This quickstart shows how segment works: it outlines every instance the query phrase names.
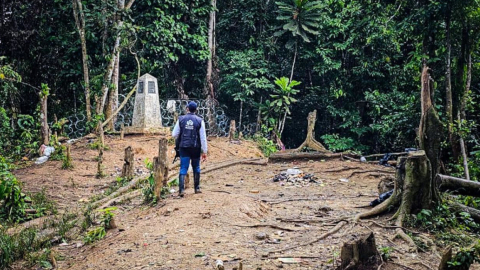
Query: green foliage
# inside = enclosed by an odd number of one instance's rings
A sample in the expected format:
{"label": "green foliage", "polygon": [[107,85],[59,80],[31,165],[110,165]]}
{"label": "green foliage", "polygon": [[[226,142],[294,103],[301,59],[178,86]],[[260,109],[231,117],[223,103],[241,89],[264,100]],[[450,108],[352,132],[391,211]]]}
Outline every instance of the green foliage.
{"label": "green foliage", "polygon": [[0,171],[0,219],[7,220],[12,222],[16,222],[21,221],[25,219],[25,207],[26,209],[25,199],[26,195],[22,193],[22,189],[21,184],[16,178],[13,174],[8,171]]}
{"label": "green foliage", "polygon": [[354,140],[352,138],[348,138],[340,137],[339,134],[326,134],[321,137],[328,149],[334,152],[340,151],[351,150],[357,150],[358,148],[358,143]]}
{"label": "green foliage", "polygon": [[89,230],[84,237],[84,243],[86,244],[90,244],[102,239],[106,236],[106,231],[104,227],[102,226]]}
{"label": "green foliage", "polygon": [[480,262],[480,242],[473,247],[471,248],[460,248],[460,249],[450,261],[448,261],[448,268],[455,269],[469,269],[471,265],[475,262]]}
{"label": "green foliage", "polygon": [[29,196],[32,201],[32,205],[31,203],[32,208],[36,210],[36,213],[32,216],[28,218],[31,219],[41,217],[46,215],[57,214],[57,207],[55,201],[48,198],[44,187],[41,192],[34,193]]}
{"label": "green foliage", "polygon": [[265,157],[269,157],[272,154],[276,152],[277,152],[277,147],[275,143],[271,140],[270,140],[263,135],[261,134],[257,134],[255,135],[254,136],[254,140],[257,144],[260,149],[263,153]]}
{"label": "green foliage", "polygon": [[391,257],[391,253],[392,253],[394,249],[392,247],[386,246],[381,246],[383,247],[379,247],[380,254],[382,257],[384,261],[388,261]]}
{"label": "green foliage", "polygon": [[289,4],[282,2],[277,2],[279,15],[276,19],[285,23],[280,31],[278,31],[273,35],[278,36],[285,34],[283,33],[290,32],[295,37],[299,36],[306,42],[310,42],[308,35],[316,35],[320,34],[317,30],[320,25],[319,23],[322,19],[319,9],[323,6],[323,1],[301,0],[292,0]]}
{"label": "green foliage", "polygon": [[[74,168],[74,166],[72,162],[72,158],[65,154],[64,154],[62,158],[62,169],[64,169],[65,170]],[[66,152],[66,148],[64,146],[60,147],[62,148],[63,152]]]}
{"label": "green foliage", "polygon": [[0,229],[0,269],[7,269],[15,261],[27,257],[31,253],[44,248],[48,247],[48,242],[42,241],[39,237],[36,230],[32,229],[27,229],[23,230],[18,233],[12,234],[7,233],[5,229]]}
{"label": "green foliage", "polygon": [[[101,142],[99,139],[89,144],[88,143],[88,147],[92,150],[99,150],[101,146]],[[105,145],[103,146],[103,150],[109,150],[109,147]]]}
{"label": "green foliage", "polygon": [[152,171],[147,179],[147,180],[142,189],[142,192],[144,197],[144,201],[145,203],[155,205],[157,202],[157,197],[156,197],[154,192],[155,188],[155,181],[154,176]]}
{"label": "green foliage", "polygon": [[113,219],[114,215],[113,211],[117,210],[117,207],[109,207],[98,211],[103,213],[101,220],[101,222],[104,228],[107,229],[111,229],[111,223]]}

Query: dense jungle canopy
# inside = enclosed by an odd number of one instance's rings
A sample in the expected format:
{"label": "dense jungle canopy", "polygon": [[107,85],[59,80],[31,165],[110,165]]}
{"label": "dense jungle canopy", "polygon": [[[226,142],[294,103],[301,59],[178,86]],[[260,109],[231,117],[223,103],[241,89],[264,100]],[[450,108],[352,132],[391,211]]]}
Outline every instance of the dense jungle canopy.
{"label": "dense jungle canopy", "polygon": [[[478,0],[453,1],[417,0],[329,0],[325,1],[301,0],[262,1],[168,0],[125,1],[121,0],[84,1],[74,0],[36,1],[0,0],[0,96],[3,154],[13,150],[20,142],[15,143],[18,119],[34,128],[37,124],[40,88],[48,92],[48,122],[79,112],[85,112],[87,101],[92,109],[91,123],[112,113],[111,104],[118,102],[118,93],[126,95],[137,82],[137,58],[141,74],[148,72],[159,79],[160,99],[179,98],[212,99],[225,108],[229,117],[245,124],[256,123],[258,109],[262,112],[262,130],[266,136],[276,131],[288,148],[296,147],[303,141],[307,114],[315,108],[318,112],[316,138],[333,151],[355,150],[365,152],[388,152],[416,146],[415,138],[420,116],[420,77],[423,63],[431,69],[435,105],[445,126],[445,134],[442,157],[456,165],[461,156],[459,139],[463,138],[471,157],[475,159],[478,148],[478,103],[480,83],[479,43],[480,25],[480,5]],[[286,80],[274,82],[282,76]]]}

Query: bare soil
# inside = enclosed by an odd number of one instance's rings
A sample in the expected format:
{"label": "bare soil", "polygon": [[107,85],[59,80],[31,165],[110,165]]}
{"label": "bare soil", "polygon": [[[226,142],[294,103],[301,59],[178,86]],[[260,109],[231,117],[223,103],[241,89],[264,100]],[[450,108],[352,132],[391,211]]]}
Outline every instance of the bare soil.
{"label": "bare soil", "polygon": [[[243,262],[243,269],[334,269],[338,266],[340,249],[343,243],[355,234],[374,231],[377,247],[392,247],[391,260],[382,265],[381,269],[437,269],[440,251],[431,249],[410,254],[408,244],[399,239],[392,239],[396,229],[380,227],[376,224],[385,224],[389,215],[355,224],[349,222],[340,231],[310,245],[299,246],[316,238],[335,227],[342,219],[350,219],[365,208],[356,208],[366,206],[379,195],[377,186],[381,178],[396,169],[376,165],[336,160],[269,164],[265,166],[253,165],[241,165],[233,166],[202,175],[202,194],[194,194],[191,188],[186,191],[187,195],[181,199],[174,193],[154,206],[145,205],[141,196],[117,206],[114,218],[118,228],[109,230],[105,238],[90,245],[83,245],[81,235],[66,244],[55,247],[56,253],[63,259],[58,261],[58,269],[215,269],[216,260],[223,260],[226,269],[232,269]],[[100,194],[115,182],[123,163],[123,151],[128,146],[135,148],[136,172],[147,176],[148,172],[143,162],[147,158],[151,160],[157,155],[159,136],[136,136],[123,139],[108,137],[106,142],[110,150],[104,152],[107,178],[95,179],[97,151],[87,148],[88,139],[83,139],[75,143],[72,152],[75,168],[71,170],[61,170],[61,162],[50,161],[43,165],[22,169],[15,172],[27,191],[39,191],[45,187],[48,196],[57,202],[61,211],[83,208],[94,195]],[[243,141],[239,144],[231,143],[225,138],[212,138],[209,143],[209,160],[202,166],[211,167],[220,162],[230,160],[263,157],[253,142]],[[296,166],[306,174],[314,174],[317,182],[300,181],[294,184],[273,181],[274,175]],[[294,263],[283,263],[277,258],[300,258]],[[287,248],[292,248],[286,251],[271,252]],[[433,236],[414,231],[428,237]]]}

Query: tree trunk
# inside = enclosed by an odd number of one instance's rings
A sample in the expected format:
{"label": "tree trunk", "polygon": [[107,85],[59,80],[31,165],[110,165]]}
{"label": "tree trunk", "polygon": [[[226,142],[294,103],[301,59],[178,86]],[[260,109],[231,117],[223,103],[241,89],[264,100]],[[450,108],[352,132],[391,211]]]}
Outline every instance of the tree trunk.
{"label": "tree trunk", "polygon": [[213,60],[215,56],[215,51],[214,38],[215,32],[216,0],[211,0],[211,5],[213,9],[210,13],[208,33],[209,58],[207,62],[206,86],[204,94],[206,98],[207,112],[207,120],[209,124],[209,133],[216,132],[217,128],[215,116],[215,96],[213,80]]}
{"label": "tree trunk", "polygon": [[396,221],[397,231],[397,236],[408,242],[412,250],[416,250],[416,246],[412,239],[401,229],[404,223],[405,219],[423,209],[431,209],[435,203],[441,199],[439,192],[435,184],[435,177],[438,171],[439,163],[440,144],[442,135],[442,126],[431,100],[429,68],[424,66],[422,74],[421,106],[422,112],[419,130],[419,143],[422,150],[415,152],[410,152],[408,157],[400,157],[397,163],[399,167],[396,173],[395,186],[392,196],[379,205],[369,211],[356,215],[356,220],[380,214],[387,210],[393,206],[400,205],[398,210],[393,217]]}
{"label": "tree trunk", "polygon": [[241,131],[242,129],[242,122],[243,106],[243,100],[241,100],[240,103],[240,108],[239,121],[238,130]]}
{"label": "tree trunk", "polygon": [[[466,146],[462,135],[460,131],[459,137],[459,141],[462,157],[464,169],[464,173],[467,180],[471,180],[470,179],[468,164],[468,158],[466,152]],[[458,120],[459,130],[461,130],[462,122],[462,120],[460,116],[460,111],[458,111]]]}
{"label": "tree trunk", "polygon": [[[209,54],[209,58],[207,62],[207,71],[206,78],[207,86],[205,92],[205,96],[209,97],[213,99],[215,98],[214,94],[214,90],[212,78],[213,69],[214,47],[214,33],[215,31],[214,26],[215,28],[214,22],[216,14],[215,10],[213,10],[210,13],[208,33],[208,42]],[[211,5],[213,9],[217,8],[216,7],[216,0],[211,0]]]}
{"label": "tree trunk", "polygon": [[455,134],[453,129],[454,125],[453,116],[453,98],[452,94],[451,71],[451,38],[450,40],[451,32],[451,9],[447,7],[447,14],[445,19],[446,27],[446,45],[447,49],[446,58],[446,114],[448,123],[447,128],[448,126],[448,134],[450,143],[452,148],[452,152],[454,160],[458,160],[457,142]]}
{"label": "tree trunk", "polygon": [[[117,54],[112,77],[113,89],[112,88],[110,92],[109,90],[108,100],[108,104],[106,109],[106,113],[105,117],[108,118],[113,115],[113,114],[116,110],[118,108],[118,104],[119,82],[119,77],[120,51],[118,51]],[[115,131],[116,116],[113,116],[112,120],[107,123],[106,129],[110,131]]]}
{"label": "tree trunk", "polygon": [[154,167],[155,187],[154,192],[155,196],[159,199],[161,198],[161,192],[162,188],[167,186],[168,176],[168,163],[167,161],[168,157],[167,153],[168,147],[168,141],[165,137],[159,140],[159,152],[158,157],[155,157],[154,162]]}
{"label": "tree trunk", "polygon": [[174,76],[174,84],[177,91],[178,97],[181,100],[188,100],[189,98],[187,94],[185,93],[184,84],[184,79],[181,75],[179,71],[178,63],[172,63]]}
{"label": "tree trunk", "polygon": [[98,149],[99,151],[97,167],[97,173],[96,177],[98,178],[102,178],[106,176],[105,175],[103,168],[103,160],[104,142],[104,132],[103,127],[100,123],[99,125],[99,133],[100,141]]}
{"label": "tree trunk", "polygon": [[306,140],[296,149],[294,151],[300,152],[302,151],[304,147],[308,147],[316,151],[321,152],[330,152],[319,142],[315,140],[314,133],[316,119],[317,113],[316,109],[312,112],[310,112],[307,118],[308,124]]}
{"label": "tree trunk", "polygon": [[133,179],[134,173],[134,155],[133,150],[131,146],[130,146],[125,149],[124,165],[123,166],[121,177],[125,179]]}
{"label": "tree trunk", "polygon": [[343,244],[341,251],[341,265],[337,269],[341,270],[354,269],[369,269],[376,270],[381,260],[380,255],[377,249],[373,232],[369,232],[361,235],[356,234],[352,236],[352,240]]}
{"label": "tree trunk", "polygon": [[[105,73],[101,90],[100,95],[96,100],[97,102],[96,111],[98,115],[102,114],[104,113],[105,105],[108,95],[110,85],[112,81],[113,72],[120,46],[121,38],[121,31],[124,23],[122,18],[120,17],[117,23],[117,27],[119,30],[117,33],[110,60]],[[133,4],[134,0],[130,0],[128,4],[125,7],[125,0],[118,0],[118,6],[119,10],[126,11],[130,9],[132,4]]]}
{"label": "tree trunk", "polygon": [[47,106],[48,94],[46,94],[40,93],[40,114],[41,132],[41,136],[42,144],[49,146],[49,128],[48,123]]}
{"label": "tree trunk", "polygon": [[87,121],[92,121],[91,114],[91,106],[90,93],[89,78],[88,57],[86,45],[85,28],[85,21],[82,3],[80,0],[72,0],[73,11],[77,29],[80,37],[82,52],[82,57],[84,80],[85,96]]}
{"label": "tree trunk", "polygon": [[295,42],[295,47],[294,56],[292,64],[291,73],[289,82],[291,82],[293,79],[294,68],[295,66],[297,54],[297,42]]}
{"label": "tree trunk", "polygon": [[[261,129],[261,110],[259,105],[259,107],[257,116],[257,120],[255,133],[258,134]],[[263,97],[261,97],[260,104],[261,105],[263,101]]]}

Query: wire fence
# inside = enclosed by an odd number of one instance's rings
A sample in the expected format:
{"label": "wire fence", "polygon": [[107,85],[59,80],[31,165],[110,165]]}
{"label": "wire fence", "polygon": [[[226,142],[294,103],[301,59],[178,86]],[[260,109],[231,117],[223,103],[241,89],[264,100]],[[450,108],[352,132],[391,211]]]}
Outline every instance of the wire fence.
{"label": "wire fence", "polygon": [[[218,104],[210,104],[211,101],[207,100],[190,100],[169,99],[165,100],[160,100],[160,113],[163,126],[173,128],[174,125],[175,115],[182,115],[186,113],[185,109],[189,101],[195,101],[197,104],[197,114],[205,119],[206,119],[211,110],[215,121],[215,126],[211,125],[210,121],[205,121],[208,136],[218,136],[220,137],[229,135],[230,119],[225,112],[226,107]],[[84,112],[81,112],[67,117],[68,122],[64,127],[65,134],[72,138],[78,138],[86,135],[87,118]],[[117,115],[117,119],[115,123],[115,129],[119,131],[122,125],[129,127],[132,123],[134,104],[134,99],[131,98]],[[245,135],[253,135],[257,130],[257,123],[242,123],[242,126],[238,126],[237,122],[236,132],[241,132]],[[119,104],[125,99],[125,95],[119,95]]]}

